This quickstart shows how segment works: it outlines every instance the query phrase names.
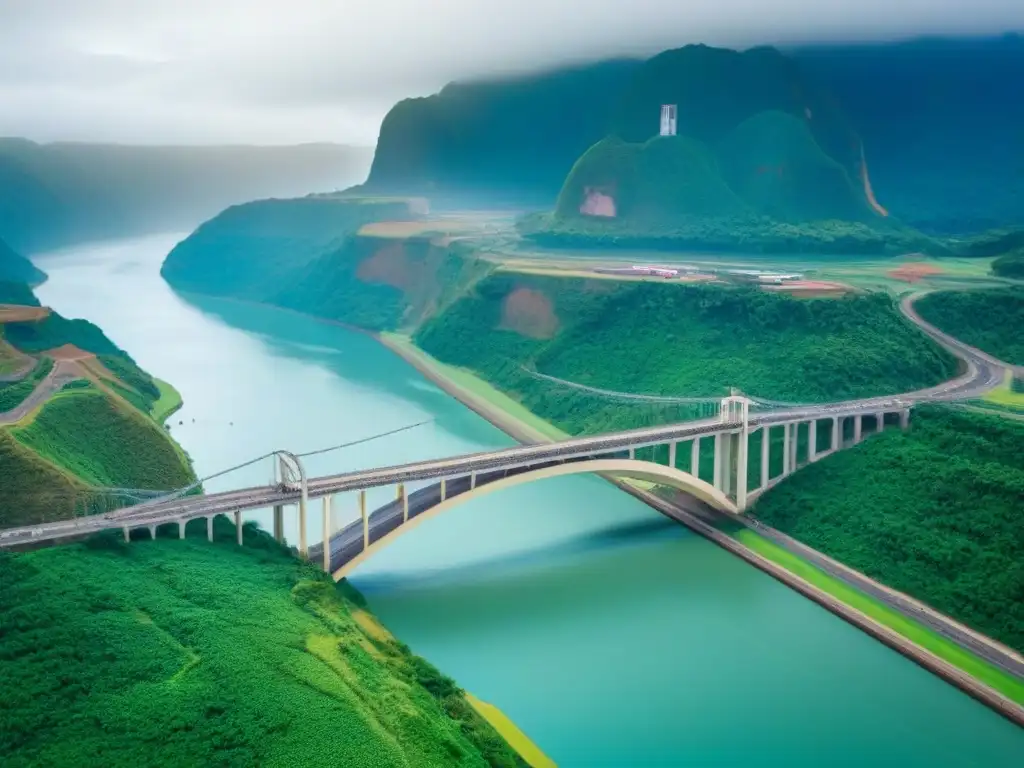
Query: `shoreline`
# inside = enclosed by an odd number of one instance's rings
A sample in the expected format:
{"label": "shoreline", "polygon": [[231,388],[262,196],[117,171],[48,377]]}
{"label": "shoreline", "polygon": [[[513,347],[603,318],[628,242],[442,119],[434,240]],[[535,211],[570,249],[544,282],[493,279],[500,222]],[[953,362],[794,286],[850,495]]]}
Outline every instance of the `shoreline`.
{"label": "shoreline", "polygon": [[[1024,708],[955,666],[797,575],[791,571],[749,548],[733,537],[716,529],[682,509],[651,493],[623,482],[607,478],[621,489],[747,562],[934,674],[1018,725],[1024,728]],[[518,441],[527,443],[546,442],[553,439],[537,428],[521,422],[486,397],[448,378],[445,365],[437,361],[402,337],[394,334],[372,334],[386,347],[399,356],[446,393],[458,400],[493,425]]]}

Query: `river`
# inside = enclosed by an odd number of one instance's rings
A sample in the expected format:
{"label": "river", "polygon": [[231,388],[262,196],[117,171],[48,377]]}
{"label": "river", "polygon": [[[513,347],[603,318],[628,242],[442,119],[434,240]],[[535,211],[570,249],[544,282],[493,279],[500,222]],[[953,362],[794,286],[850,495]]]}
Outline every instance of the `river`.
{"label": "river", "polygon": [[[603,766],[1016,766],[1024,763],[1024,731],[787,588],[597,478],[561,478],[519,487],[470,503],[423,524],[359,568],[351,579],[391,631],[473,693],[501,708],[563,768]],[[78,247],[35,259],[51,277],[37,292],[41,300],[67,316],[91,319],[152,374],[174,383],[186,404],[171,420],[172,430],[203,477],[275,449],[310,451],[426,420],[431,423],[406,433],[308,459],[313,475],[510,445],[509,438],[421,377],[415,370],[367,336],[289,312],[173,293],[158,275],[160,261],[177,239],[161,236]],[[271,463],[263,461],[206,483],[211,491],[268,481]],[[355,499],[341,495],[336,501],[346,520],[356,516]],[[319,510],[314,506],[310,528],[319,530]],[[370,501],[385,501],[389,492],[377,492]]]}

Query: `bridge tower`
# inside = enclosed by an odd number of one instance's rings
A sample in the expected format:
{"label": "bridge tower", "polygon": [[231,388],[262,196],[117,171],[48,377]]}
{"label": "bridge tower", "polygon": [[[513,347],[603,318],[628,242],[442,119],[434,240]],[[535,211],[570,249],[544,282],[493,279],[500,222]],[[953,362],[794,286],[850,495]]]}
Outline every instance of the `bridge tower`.
{"label": "bridge tower", "polygon": [[717,434],[715,445],[715,486],[734,499],[738,508],[741,512],[746,509],[748,492],[749,412],[752,401],[745,397],[733,394],[721,400],[720,419],[723,424],[734,424],[739,426],[729,431]]}

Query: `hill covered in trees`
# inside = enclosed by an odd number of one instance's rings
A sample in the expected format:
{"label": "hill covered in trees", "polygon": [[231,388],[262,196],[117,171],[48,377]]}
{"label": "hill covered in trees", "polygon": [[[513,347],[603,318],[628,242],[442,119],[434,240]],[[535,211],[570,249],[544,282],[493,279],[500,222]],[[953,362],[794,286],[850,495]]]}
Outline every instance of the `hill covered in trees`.
{"label": "hill covered in trees", "polygon": [[794,402],[830,401],[901,392],[932,385],[956,375],[956,361],[904,320],[888,296],[877,294],[839,300],[801,300],[756,290],[534,276],[498,272],[477,284],[473,291],[424,324],[413,338],[420,347],[443,362],[470,369],[563,430],[574,434],[633,427],[691,416],[672,405],[628,402],[583,391],[534,375],[539,374],[598,389],[646,395],[711,398],[725,396],[734,387],[754,397]]}
{"label": "hill covered in trees", "polygon": [[232,204],[272,196],[292,196],[341,189],[361,179],[369,162],[370,150],[318,143],[291,147],[148,147],[69,143],[39,144],[23,139],[0,139],[0,236],[21,253],[33,253],[82,241],[188,228]]}
{"label": "hill covered in trees", "polygon": [[1024,651],[1024,532],[1020,519],[1020,502],[1024,494],[1024,424],[1001,418],[933,407],[915,409],[909,431],[892,430],[806,467],[759,499],[752,512],[756,518],[880,581],[909,594],[1020,651]]}
{"label": "hill covered in trees", "polygon": [[218,517],[212,546],[206,542],[204,520],[189,526],[190,538],[122,543],[115,532],[82,543],[19,554],[0,553],[0,610],[5,620],[0,639],[0,688],[0,749],[6,766],[102,764],[106,766],[293,765],[369,768],[400,765],[525,768],[525,764],[471,706],[457,684],[393,639],[367,612],[359,595],[294,557],[257,529],[245,527],[245,547],[235,546],[235,526]]}
{"label": "hill covered in trees", "polygon": [[931,293],[919,299],[914,305],[921,317],[947,333],[1005,362],[1024,367],[1024,334],[1021,329],[1024,324],[1024,287],[1003,289],[980,291],[946,291]]}
{"label": "hill covered in trees", "polygon": [[33,265],[30,261],[13,250],[4,240],[0,239],[0,282],[19,283],[33,285],[41,283],[46,277],[44,273]]}
{"label": "hill covered in trees", "polygon": [[[1019,36],[966,41],[927,40],[898,43],[786,50],[757,48],[741,53],[695,45],[665,52],[645,61],[612,61],[532,75],[449,85],[435,96],[399,102],[385,119],[366,190],[376,192],[420,193],[470,206],[513,200],[542,206],[553,205],[573,164],[591,147],[610,135],[639,146],[657,134],[660,104],[675,103],[679,109],[679,132],[727,156],[721,167],[731,186],[756,203],[773,204],[771,189],[783,192],[782,214],[858,222],[863,202],[889,212],[894,219],[936,233],[953,234],[1019,223],[1024,175],[1021,105],[1006,96],[1024,76],[1024,41]],[[753,160],[754,178],[741,162],[738,179],[736,158]],[[725,139],[751,118],[757,118],[729,142]],[[780,157],[790,174],[779,177]],[[762,113],[789,115],[789,122]]]}

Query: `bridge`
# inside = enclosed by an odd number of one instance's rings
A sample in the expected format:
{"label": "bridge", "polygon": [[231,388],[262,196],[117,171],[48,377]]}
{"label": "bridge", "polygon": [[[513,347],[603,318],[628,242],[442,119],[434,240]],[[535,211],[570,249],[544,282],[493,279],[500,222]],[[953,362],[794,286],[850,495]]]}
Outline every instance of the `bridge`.
{"label": "bridge", "polygon": [[[133,529],[147,529],[154,538],[158,527],[176,523],[181,538],[189,521],[205,518],[208,538],[213,539],[213,518],[222,514],[234,516],[240,546],[244,511],[273,508],[273,536],[283,542],[285,506],[297,507],[299,551],[339,579],[378,549],[426,519],[456,505],[509,486],[551,477],[585,473],[643,481],[677,488],[728,514],[742,514],[760,495],[805,465],[857,443],[884,428],[887,416],[906,428],[914,404],[976,398],[1002,383],[1008,366],[926,324],[912,310],[913,295],[904,300],[902,309],[921,329],[962,360],[964,371],[959,377],[931,388],[892,397],[810,405],[756,403],[742,396],[725,397],[716,416],[692,421],[379,468],[308,478],[299,456],[283,451],[275,452],[280,481],[269,485],[204,495],[173,494],[103,514],[0,531],[0,548],[37,546],[108,530],[122,530],[127,541]],[[343,527],[335,523],[334,496],[353,492],[358,500],[359,519]],[[308,546],[309,504],[322,499],[322,543]],[[395,500],[374,511],[367,511],[366,491],[393,486]],[[713,445],[713,467],[709,477],[701,477],[699,458],[705,442]],[[750,456],[751,438],[761,432],[759,454]],[[807,434],[806,455],[798,456],[798,434]],[[826,442],[819,445],[819,423],[829,422]],[[424,482],[429,484],[410,493],[406,484]]]}

